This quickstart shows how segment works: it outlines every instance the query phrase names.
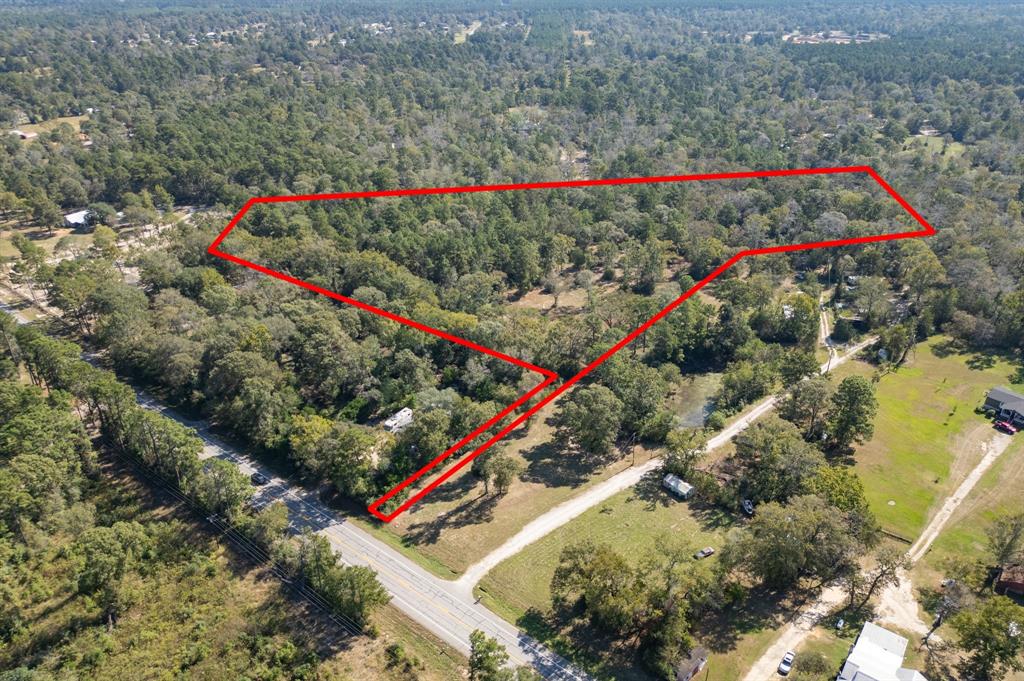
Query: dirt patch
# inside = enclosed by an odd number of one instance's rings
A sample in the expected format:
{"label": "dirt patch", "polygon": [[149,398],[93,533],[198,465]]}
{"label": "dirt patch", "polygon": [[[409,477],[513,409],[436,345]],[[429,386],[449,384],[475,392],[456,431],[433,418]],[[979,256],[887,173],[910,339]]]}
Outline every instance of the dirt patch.
{"label": "dirt patch", "polygon": [[986,439],[992,431],[991,426],[986,423],[977,423],[955,435],[951,444],[951,449],[955,454],[950,466],[950,473],[949,477],[950,483],[957,483],[963,480],[978,464],[984,455],[985,451]]}
{"label": "dirt patch", "polygon": [[588,30],[573,30],[571,34],[585,46],[591,46],[595,44],[595,42],[592,38],[592,31]]}

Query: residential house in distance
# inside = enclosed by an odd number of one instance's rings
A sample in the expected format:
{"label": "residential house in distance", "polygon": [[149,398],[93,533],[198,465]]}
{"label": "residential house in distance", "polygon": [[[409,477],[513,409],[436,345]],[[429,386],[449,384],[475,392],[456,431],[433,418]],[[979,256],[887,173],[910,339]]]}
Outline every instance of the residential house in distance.
{"label": "residential house in distance", "polygon": [[399,433],[413,423],[413,410],[407,407],[400,410],[388,418],[382,423],[385,430],[393,434]]}
{"label": "residential house in distance", "polygon": [[843,45],[867,43],[887,39],[889,35],[879,32],[867,32],[861,31],[854,35],[842,30],[829,30],[812,33],[803,33],[799,30],[783,35],[782,41],[796,44],[826,44]]}
{"label": "residential house in distance", "polygon": [[38,133],[34,132],[27,131],[23,131],[19,129],[13,129],[8,133],[12,135],[16,135],[22,140],[30,140],[34,139],[38,137]]}
{"label": "residential house in distance", "polygon": [[928,681],[919,671],[901,666],[909,640],[870,622],[866,622],[847,658],[836,681]]}
{"label": "residential house in distance", "polygon": [[986,410],[994,411],[999,419],[1007,421],[1017,428],[1024,428],[1024,396],[1005,387],[997,387],[989,391],[983,406]]}
{"label": "residential house in distance", "polygon": [[77,229],[87,227],[89,224],[90,211],[86,209],[81,210],[70,213],[64,215],[64,224],[65,226]]}

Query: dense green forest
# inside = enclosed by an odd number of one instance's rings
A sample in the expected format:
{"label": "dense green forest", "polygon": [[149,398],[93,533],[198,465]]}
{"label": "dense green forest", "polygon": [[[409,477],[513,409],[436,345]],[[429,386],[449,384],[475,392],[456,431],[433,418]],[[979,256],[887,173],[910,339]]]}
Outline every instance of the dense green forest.
{"label": "dense green forest", "polygon": [[[75,2],[8,3],[0,7],[0,264],[11,286],[50,305],[117,376],[82,362],[78,345],[2,319],[0,434],[3,578],[0,658],[35,667],[46,644],[21,614],[45,602],[31,587],[33,569],[48,562],[92,626],[115,630],[145,589],[209,561],[207,546],[173,547],[177,526],[118,512],[96,452],[117,452],[172,482],[203,512],[226,515],[254,543],[361,628],[389,599],[368,570],[341,566],[318,535],[287,538],[287,513],[248,508],[249,480],[226,462],[200,462],[201,443],[188,429],[136,407],[129,380],[315,486],[327,482],[343,504],[370,503],[535,386],[539,377],[521,368],[210,257],[206,248],[234,213],[253,196],[786,168],[871,165],[937,228],[935,237],[760,257],[733,268],[602,366],[557,405],[552,422],[558,444],[597,472],[627,445],[666,446],[666,469],[695,480],[703,496],[734,512],[742,497],[766,509],[724,552],[735,579],[784,590],[809,577],[833,579],[879,545],[878,527],[844,458],[873,431],[874,389],[866,378],[816,379],[822,314],[836,318],[830,337],[840,343],[874,333],[879,372],[899,366],[917,342],[944,332],[961,348],[1019,359],[1024,346],[1024,14],[1016,3],[905,2],[818,7],[764,1],[539,3],[158,3],[135,0],[110,8]],[[863,175],[257,205],[223,244],[230,253],[570,377],[741,249],[912,230],[908,214]],[[691,622],[739,598],[700,569],[680,575],[670,552],[600,599],[601,567],[625,561],[605,546],[569,546],[552,593],[567,612],[581,606],[596,625],[634,642],[648,670],[665,678],[690,646]],[[686,430],[668,400],[690,375],[720,374],[705,424],[709,432],[759,398],[792,388],[779,413],[736,439],[732,476],[723,484],[698,466],[706,433]],[[264,660],[261,635],[291,641],[289,631],[253,634],[219,673],[236,674],[248,661],[269,667],[259,678],[317,678],[317,657],[303,641],[288,643],[292,657]],[[488,496],[505,495],[521,470],[500,445],[473,463]],[[796,516],[807,528],[798,556],[778,550],[777,527]],[[792,36],[832,31],[875,36],[849,44],[802,42]],[[407,406],[416,414],[409,428],[391,433],[384,420]],[[654,607],[681,583],[691,591],[677,609]],[[102,664],[101,640],[79,664]],[[95,575],[84,567],[96,555],[109,572]],[[155,247],[137,236],[161,224]],[[86,213],[70,230],[65,214]]]}

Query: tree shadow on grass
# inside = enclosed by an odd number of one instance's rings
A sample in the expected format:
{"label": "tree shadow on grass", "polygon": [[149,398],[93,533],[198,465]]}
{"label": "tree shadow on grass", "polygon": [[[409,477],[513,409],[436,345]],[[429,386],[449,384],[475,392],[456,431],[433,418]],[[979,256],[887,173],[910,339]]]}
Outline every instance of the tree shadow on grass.
{"label": "tree shadow on grass", "polygon": [[522,423],[505,436],[502,440],[506,443],[511,443],[525,438],[529,435],[532,428],[535,425],[543,418],[542,424],[555,429],[555,418],[553,414],[545,415],[537,413],[529,417]]}
{"label": "tree shadow on grass", "polygon": [[645,503],[645,510],[652,511],[658,508],[664,508],[686,503],[662,487],[663,472],[659,469],[645,474],[634,487],[630,498],[640,500]]}
{"label": "tree shadow on grass", "polygon": [[973,350],[963,342],[953,339],[946,339],[931,346],[932,353],[939,358],[944,358],[954,355],[965,356],[964,360],[967,367],[973,370],[981,371],[993,368],[999,360],[1018,365],[1014,372],[1006,378],[1012,383],[1024,383],[1024,364],[1021,364],[1022,357],[1012,352],[1001,351],[993,349],[985,352]]}
{"label": "tree shadow on grass", "polygon": [[543,443],[523,452],[522,455],[526,462],[526,469],[520,477],[523,481],[543,484],[548,487],[578,487],[588,481],[596,468],[612,461],[612,457],[600,458],[586,456],[554,441]]}
{"label": "tree shadow on grass", "polygon": [[966,365],[973,370],[984,370],[993,368],[996,364],[997,360],[997,356],[990,354],[978,353],[974,353],[965,360]]}
{"label": "tree shadow on grass", "polygon": [[700,620],[695,632],[702,644],[714,653],[722,654],[734,650],[742,636],[767,629],[778,629],[793,619],[807,600],[815,596],[818,591],[811,591],[792,593],[768,590],[761,586],[750,590],[742,603],[725,609],[719,612],[711,612]]}
{"label": "tree shadow on grass", "polygon": [[963,677],[960,665],[962,659],[960,650],[952,643],[937,640],[933,637],[927,645],[920,643],[911,643],[919,651],[926,647],[924,673],[928,679],[936,681],[954,681]]}
{"label": "tree shadow on grass", "polygon": [[964,347],[958,342],[952,339],[947,339],[932,345],[932,351],[935,356],[939,358],[946,358],[952,355],[964,352]]}
{"label": "tree shadow on grass", "polygon": [[495,508],[501,497],[493,493],[486,495],[482,494],[466,501],[448,512],[440,514],[432,519],[412,524],[403,537],[403,543],[408,546],[429,545],[437,543],[445,529],[452,529],[489,522],[493,519]]}
{"label": "tree shadow on grass", "polygon": [[532,607],[516,621],[516,625],[528,635],[546,645],[554,651],[598,677],[631,680],[648,679],[652,677],[642,671],[636,647],[617,635],[607,633],[591,625],[578,609],[572,611],[543,613]]}
{"label": "tree shadow on grass", "polygon": [[691,504],[691,513],[696,521],[700,524],[702,530],[706,532],[712,532],[729,529],[737,525],[737,515],[718,506],[707,504],[703,502],[697,501]]}
{"label": "tree shadow on grass", "polygon": [[684,512],[688,511],[693,518],[700,524],[702,530],[710,532],[729,528],[736,524],[736,516],[728,510],[707,502],[695,496],[686,501],[677,497],[662,486],[662,471],[656,470],[645,475],[635,486],[629,500],[636,499],[646,502],[645,510],[652,511],[658,508],[666,508],[678,505],[686,507],[679,509]]}
{"label": "tree shadow on grass", "polygon": [[[430,496],[425,499],[430,504],[437,503],[454,502],[467,497],[473,488],[477,487],[480,483],[480,479],[470,471],[447,481],[443,484],[431,491]],[[409,511],[414,514],[418,511],[430,507],[424,506],[415,506]]]}

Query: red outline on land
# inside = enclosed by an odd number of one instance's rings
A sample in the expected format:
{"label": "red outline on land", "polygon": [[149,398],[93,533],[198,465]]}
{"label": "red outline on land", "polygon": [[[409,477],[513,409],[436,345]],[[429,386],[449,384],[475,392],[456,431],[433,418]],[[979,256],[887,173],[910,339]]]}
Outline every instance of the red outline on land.
{"label": "red outline on land", "polygon": [[[206,250],[209,254],[430,334],[513,364],[545,377],[539,384],[368,506],[369,513],[388,523],[421,499],[547,404],[565,392],[739,260],[751,256],[928,236],[935,234],[934,228],[870,166],[843,167],[793,169],[647,177],[636,177],[533,183],[409,189],[304,195],[289,195],[251,198],[231,220]],[[388,514],[378,509],[387,501],[425,475],[472,440],[500,421],[559,378],[555,372],[445,332],[219,250],[221,244],[252,206],[256,204],[483,192],[702,181],[707,180],[728,180],[851,173],[866,173],[923,228],[913,231],[745,250],[738,252],[576,374],[538,401],[476,449],[461,458],[427,485]]]}

